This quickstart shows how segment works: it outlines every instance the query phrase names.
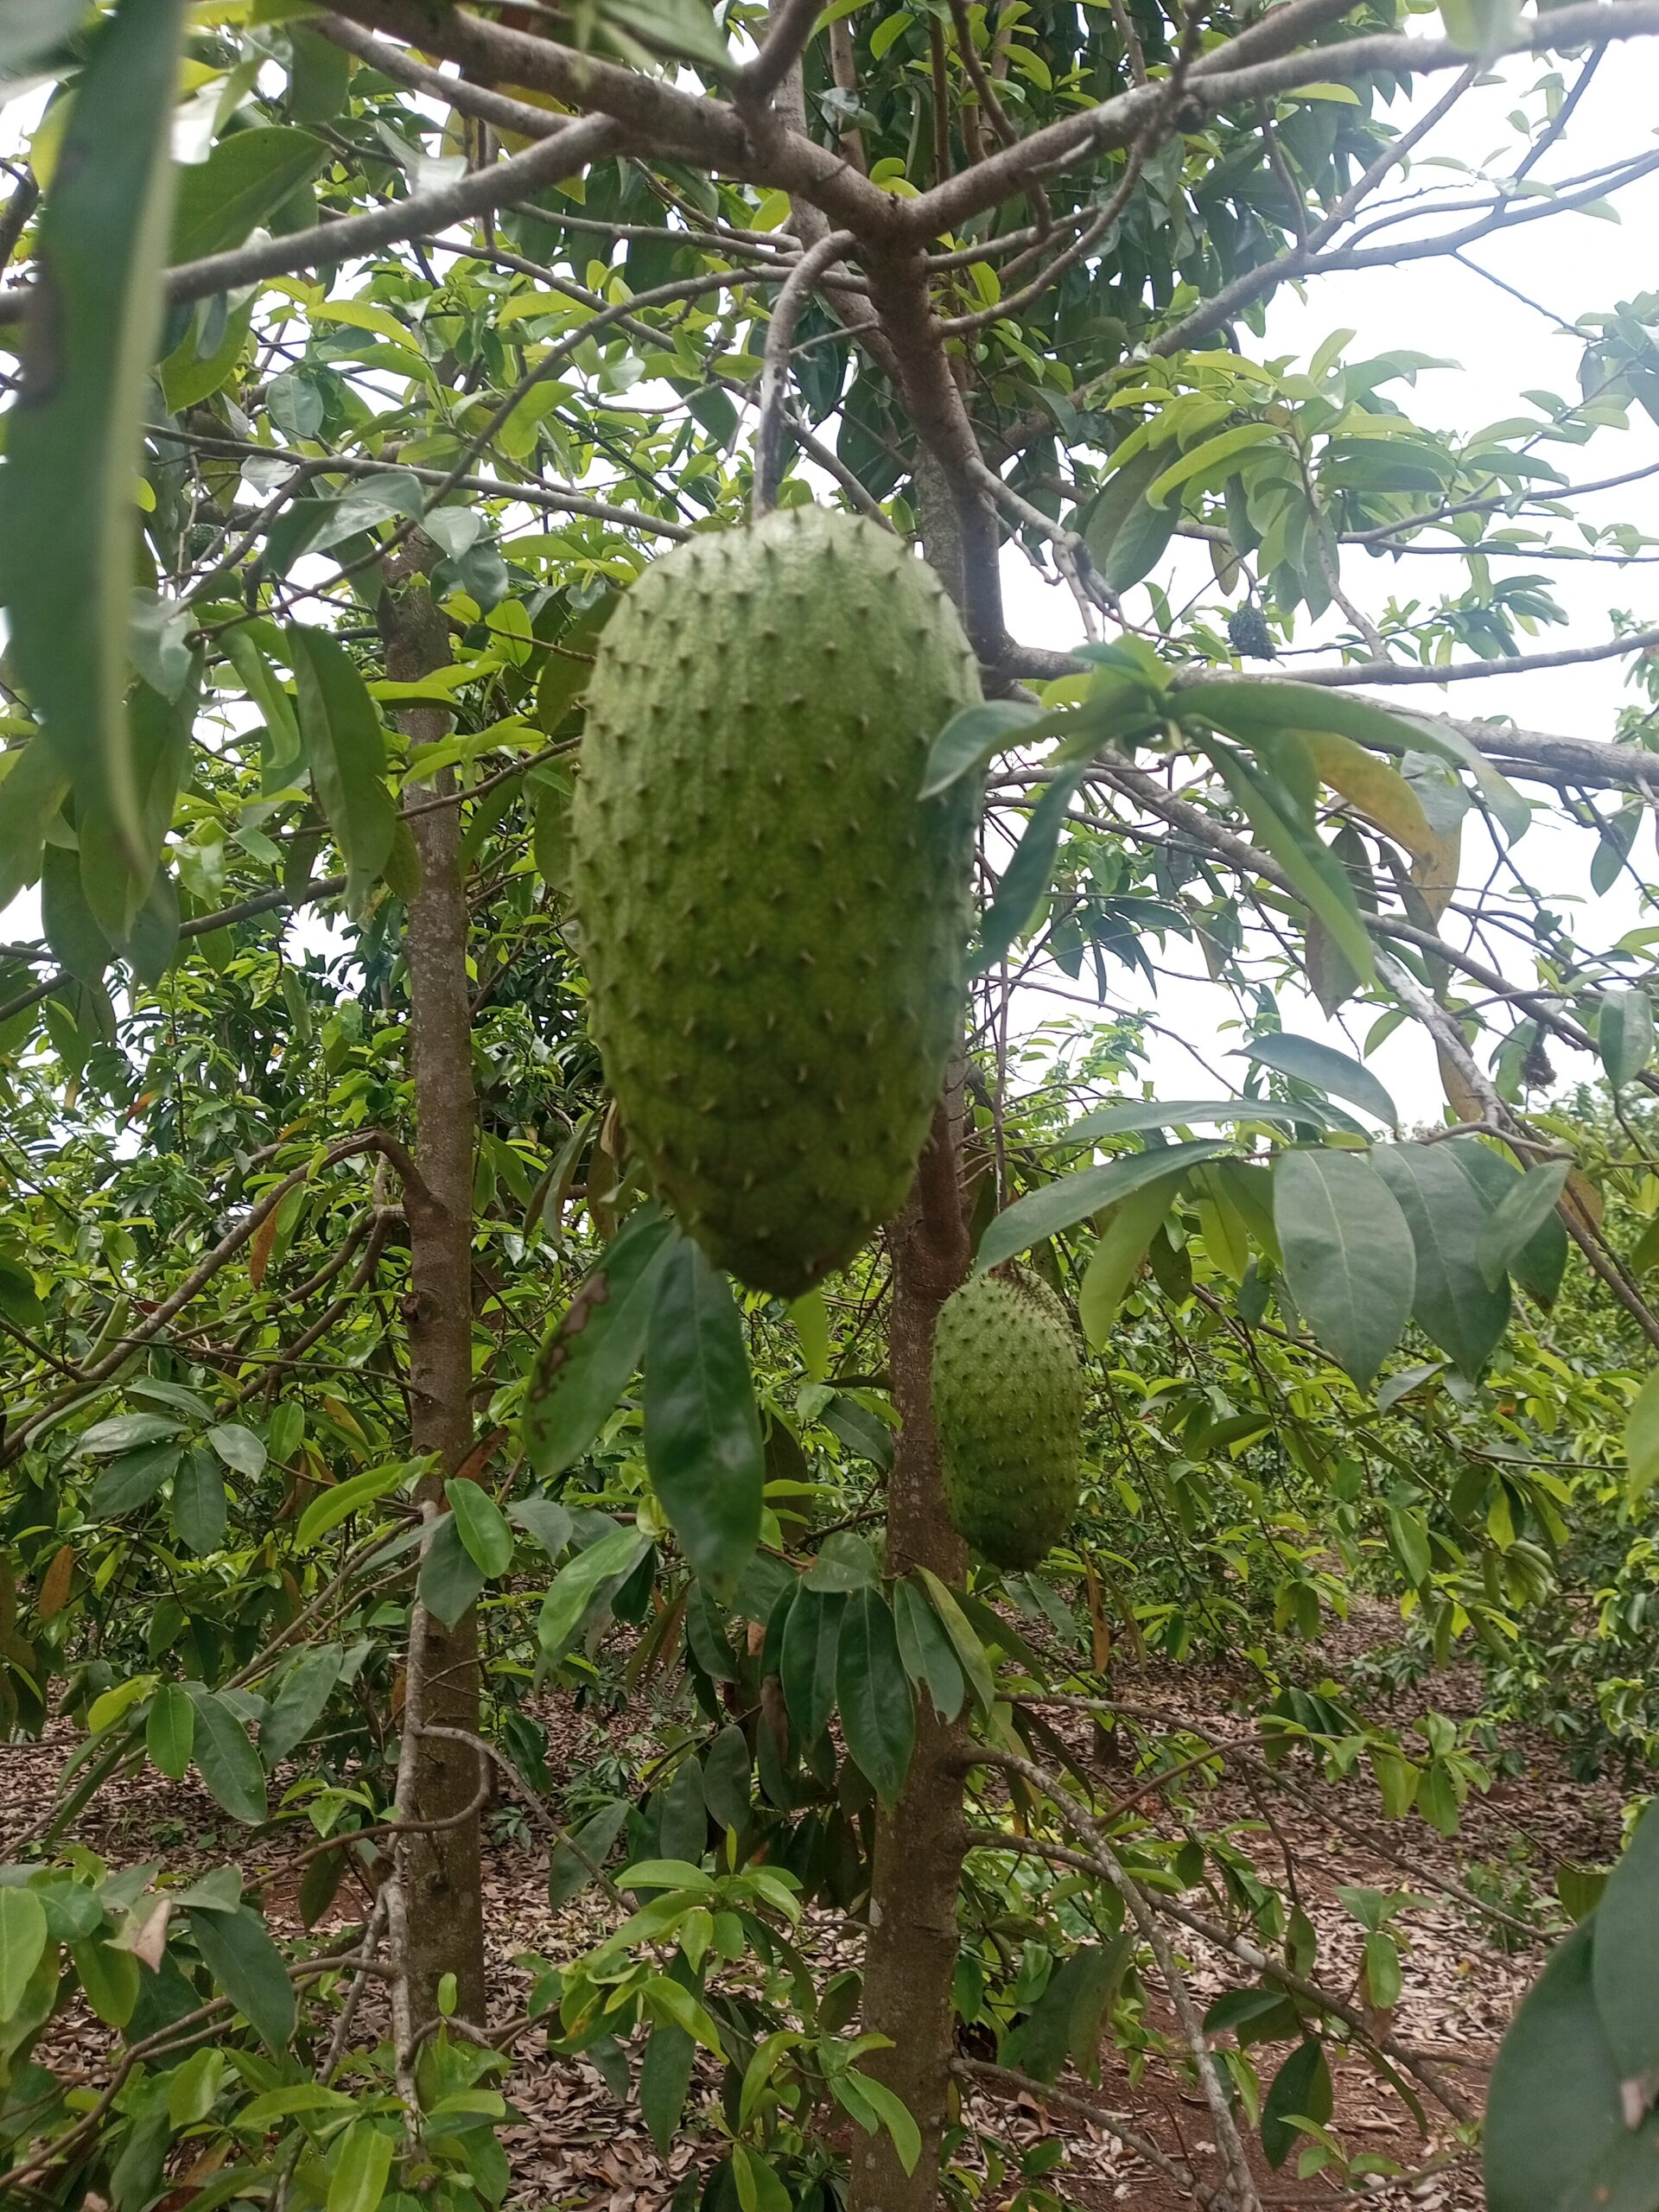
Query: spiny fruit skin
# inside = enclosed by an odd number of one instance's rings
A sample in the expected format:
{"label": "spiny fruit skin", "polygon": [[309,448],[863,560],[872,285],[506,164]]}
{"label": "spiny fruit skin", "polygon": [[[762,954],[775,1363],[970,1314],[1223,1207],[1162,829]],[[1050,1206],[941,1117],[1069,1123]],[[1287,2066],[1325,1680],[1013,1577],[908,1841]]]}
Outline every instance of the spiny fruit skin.
{"label": "spiny fruit skin", "polygon": [[1078,1503],[1084,1379],[1074,1334],[1061,1302],[1039,1277],[1020,1269],[974,1276],[946,1301],[938,1318],[933,1351],[931,1385],[947,1511],[955,1528],[985,1559],[1007,1570],[1028,1570],[1039,1563],[1068,1528]]}
{"label": "spiny fruit skin", "polygon": [[970,778],[927,802],[917,798],[932,740],[956,712],[980,697],[976,660],[933,571],[875,524],[823,509],[796,506],[743,529],[693,537],[645,571],[604,632],[591,683],[572,823],[572,880],[590,986],[590,1023],[626,1128],[658,1194],[715,1262],[753,1287],[792,1298],[844,1263],[905,1197],[961,1020],[978,791]]}

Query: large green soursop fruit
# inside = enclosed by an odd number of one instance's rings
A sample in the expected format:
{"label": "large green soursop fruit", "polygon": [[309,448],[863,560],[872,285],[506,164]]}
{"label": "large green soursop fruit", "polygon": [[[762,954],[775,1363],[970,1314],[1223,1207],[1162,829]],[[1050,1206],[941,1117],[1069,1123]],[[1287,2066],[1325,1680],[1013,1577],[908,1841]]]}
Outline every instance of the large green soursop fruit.
{"label": "large green soursop fruit", "polygon": [[938,1321],[931,1383],[947,1509],[953,1524],[971,1547],[996,1566],[1014,1571],[1033,1568],[1063,1535],[1077,1511],[1084,1383],[1072,1328],[1062,1306],[1047,1286],[1027,1271],[974,1276],[946,1301]]}
{"label": "large green soursop fruit", "polygon": [[752,1286],[793,1297],[845,1262],[905,1196],[961,1022],[977,796],[970,779],[925,803],[917,798],[931,741],[954,713],[980,696],[975,660],[952,607],[931,570],[873,524],[814,507],[779,510],[756,525],[689,540],[641,576],[604,632],[590,688],[573,816],[573,886],[590,985],[590,1022],[627,1130],[656,1192],[715,1262]]}

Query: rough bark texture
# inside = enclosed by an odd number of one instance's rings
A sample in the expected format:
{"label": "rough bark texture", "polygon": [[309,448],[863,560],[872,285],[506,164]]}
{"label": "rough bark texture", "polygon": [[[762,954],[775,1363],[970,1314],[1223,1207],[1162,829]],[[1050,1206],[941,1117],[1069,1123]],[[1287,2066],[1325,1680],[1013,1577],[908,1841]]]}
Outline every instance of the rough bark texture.
{"label": "rough bark texture", "polygon": [[[951,1986],[958,1943],[956,1906],[963,1851],[962,1781],[954,1757],[957,1732],[944,1726],[921,1696],[916,1753],[897,1805],[878,1819],[865,1967],[863,2025],[889,2038],[893,2047],[867,2063],[905,2101],[921,2130],[922,2149],[913,2173],[906,2177],[886,2133],[858,2139],[853,2158],[851,2212],[931,2212],[937,2197],[940,2145],[948,2116],[953,2051]],[[893,1575],[923,1565],[950,1583],[962,1581],[965,1549],[945,1516],[931,1401],[931,1348],[939,1309],[966,1275],[969,1255],[958,1175],[959,1088],[951,1090],[938,1109],[912,1194],[891,1230],[893,1277],[889,1343],[893,1396],[902,1424],[888,1491],[887,1560]]]}
{"label": "rough bark texture", "polygon": [[[410,1010],[410,1066],[416,1113],[416,1157],[431,1202],[410,1209],[410,1288],[404,1312],[408,1337],[411,1435],[416,1452],[439,1453],[442,1464],[423,1491],[442,1504],[443,1479],[463,1465],[472,1447],[471,1226],[475,1111],[467,963],[467,913],[460,856],[459,808],[448,806],[413,815],[408,823],[420,861],[421,884],[409,902],[405,941]],[[446,1972],[456,1976],[459,2013],[474,2021],[486,2018],[480,1828],[477,1815],[411,1839],[404,1854],[410,1996],[416,2029],[437,2012],[437,1986]],[[450,660],[448,626],[418,574],[420,540],[384,588],[379,612],[390,677],[412,682]],[[470,1611],[450,1630],[429,1617],[424,1639],[423,1719],[476,1732],[480,1715],[476,1615]],[[418,1745],[412,1810],[420,1821],[453,1821],[476,1797],[480,1772],[477,1755],[460,1743],[423,1738]],[[447,736],[448,719],[441,710],[416,709],[401,713],[398,724],[416,746]],[[435,796],[433,785],[416,786],[416,801]]]}

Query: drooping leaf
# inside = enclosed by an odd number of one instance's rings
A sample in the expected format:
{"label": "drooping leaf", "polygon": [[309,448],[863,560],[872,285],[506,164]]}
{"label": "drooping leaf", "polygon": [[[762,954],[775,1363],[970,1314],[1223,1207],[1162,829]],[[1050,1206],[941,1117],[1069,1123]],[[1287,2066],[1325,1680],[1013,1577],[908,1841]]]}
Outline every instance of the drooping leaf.
{"label": "drooping leaf", "polygon": [[514,1545],[511,1527],[499,1506],[475,1481],[453,1478],[446,1483],[445,1491],[461,1542],[480,1573],[489,1579],[505,1574],[512,1563]]}
{"label": "drooping leaf", "polygon": [[417,1588],[422,1605],[447,1627],[452,1627],[473,1606],[484,1587],[486,1578],[467,1550],[456,1515],[452,1511],[438,1519],[421,1566]]}
{"label": "drooping leaf", "polygon": [[12,764],[0,785],[0,910],[10,906],[22,890],[39,879],[43,863],[44,838],[48,826],[59,812],[71,779],[58,753],[43,736],[38,734],[3,757]]}
{"label": "drooping leaf", "polygon": [[649,1538],[632,1528],[617,1527],[578,1554],[556,1576],[545,1598],[538,1616],[537,1636],[544,1656],[552,1662],[561,1657],[579,1631],[592,1606],[609,1590],[618,1589],[651,1548]]}
{"label": "drooping leaf", "polygon": [[842,1624],[847,1603],[845,1593],[802,1586],[798,1592],[784,1629],[780,1675],[785,1702],[791,1722],[804,1742],[812,1743],[822,1734],[835,1707],[837,1657]]}
{"label": "drooping leaf", "polygon": [[667,2158],[678,2130],[690,2083],[696,2048],[694,2038],[675,2022],[658,2020],[652,2027],[641,2062],[637,2094],[640,2111],[660,2157]]}
{"label": "drooping leaf", "polygon": [[1179,517],[1173,508],[1151,503],[1147,494],[1166,465],[1162,449],[1144,449],[1113,473],[1081,519],[1081,531],[1095,569],[1109,588],[1121,594],[1143,580],[1164,556]]}
{"label": "drooping leaf", "polygon": [[976,963],[978,973],[995,965],[1028,925],[1039,901],[1046,895],[1069,804],[1085,770],[1080,766],[1073,770],[1058,772],[1036,803],[1014,855],[999,881],[995,895],[982,922],[980,947]]}
{"label": "drooping leaf", "polygon": [[1170,1146],[1155,1147],[1068,1173],[1027,1195],[993,1217],[982,1239],[974,1263],[977,1273],[1000,1264],[1150,1184],[1185,1171],[1224,1153],[1229,1147],[1216,1141],[1195,1141]]}
{"label": "drooping leaf", "polygon": [[180,1780],[188,1770],[193,1749],[194,1728],[194,1707],[187,1692],[176,1683],[162,1683],[156,1690],[146,1720],[146,1748],[152,1762],[168,1779]]}
{"label": "drooping leaf", "polygon": [[1479,1198],[1444,1145],[1403,1144],[1376,1147],[1370,1155],[1372,1165],[1391,1192],[1408,1223],[1416,1261],[1412,1315],[1424,1332],[1471,1380],[1477,1378],[1507,1325],[1510,1302],[1506,1276],[1492,1286],[1480,1267],[1478,1253],[1488,1220]]}
{"label": "drooping leaf", "polygon": [[1597,2010],[1621,2079],[1636,2081],[1659,2076],[1659,1824],[1649,1808],[1640,1818],[1606,1885],[1593,1919],[1592,1983]]}
{"label": "drooping leaf", "polygon": [[966,1695],[966,1686],[956,1652],[938,1616],[918,1588],[906,1580],[893,1585],[893,1618],[901,1657],[912,1684],[925,1687],[937,1713],[949,1724],[957,1719]]}
{"label": "drooping leaf", "polygon": [[1508,2030],[1492,2072],[1486,2109],[1484,2175],[1488,2212],[1562,2212],[1575,2185],[1624,2133],[1618,2069],[1597,2006],[1592,1981],[1595,1919],[1580,1923],[1557,1947]]}
{"label": "drooping leaf", "polygon": [[191,1934],[214,1980],[273,2051],[281,2054],[293,2036],[296,2015],[294,1991],[281,1955],[257,1911],[240,1904],[229,1912],[194,1909],[188,1915]]}
{"label": "drooping leaf", "polygon": [[30,1980],[44,1953],[48,1938],[47,1914],[38,1897],[29,1888],[0,1886],[0,2024],[10,2019],[21,2007]]}
{"label": "drooping leaf", "polygon": [[1078,1293],[1079,1318],[1088,1343],[1096,1351],[1106,1345],[1117,1310],[1147,1252],[1153,1237],[1185,1181],[1185,1172],[1149,1182],[1114,1205],[1089,1262]]}
{"label": "drooping leaf", "polygon": [[575,1849],[563,1842],[556,1847],[550,1860],[548,1889],[550,1904],[556,1910],[578,1894],[594,1877],[592,1869],[601,1866],[626,1825],[632,1807],[626,1798],[612,1801],[592,1814],[572,1834]]}
{"label": "drooping leaf", "polygon": [[303,1743],[323,1713],[343,1667],[344,1655],[339,1646],[324,1645],[304,1651],[284,1672],[259,1729],[259,1754],[268,1771]]}
{"label": "drooping leaf", "polygon": [[1627,1495],[1633,1504],[1643,1497],[1659,1478],[1659,1369],[1648,1376],[1638,1392],[1627,1415],[1624,1440],[1627,1465]]}
{"label": "drooping leaf", "polygon": [[1510,1272],[1554,1214],[1569,1173],[1567,1162],[1546,1162],[1519,1175],[1488,1216],[1477,1245],[1477,1261],[1489,1284],[1494,1285]]}
{"label": "drooping leaf", "polygon": [[658,1281],[680,1233],[653,1205],[631,1213],[541,1348],[528,1389],[523,1431],[525,1452],[537,1473],[544,1479],[562,1472],[590,1447],[644,1355]]}
{"label": "drooping leaf", "polygon": [[925,800],[939,795],[964,776],[979,772],[996,753],[1052,733],[1066,719],[1062,715],[1046,715],[1028,703],[994,700],[959,709],[932,743],[918,797]]}
{"label": "drooping leaf", "polygon": [[1258,1035],[1242,1049],[1245,1057],[1360,1107],[1392,1128],[1398,1126],[1398,1110],[1387,1090],[1366,1067],[1346,1053],[1314,1039],[1281,1032]]}
{"label": "drooping leaf", "polygon": [[1605,993],[1602,998],[1596,1026],[1597,1046],[1609,1083],[1616,1092],[1629,1087],[1645,1070],[1652,1060],[1655,1038],[1651,1001],[1644,990],[1629,989]]}
{"label": "drooping leaf", "polygon": [[[1558,1212],[1551,1212],[1509,1261],[1509,1270],[1516,1283],[1547,1311],[1553,1306],[1563,1277],[1569,1250],[1568,1235]],[[1521,1170],[1486,1143],[1477,1138],[1448,1141],[1446,1149],[1477,1188],[1490,1210],[1501,1206],[1521,1179]]]}
{"label": "drooping leaf", "polygon": [[260,1825],[268,1816],[264,1772],[240,1717],[223,1697],[194,1681],[186,1686],[195,1708],[193,1757],[203,1781],[219,1804],[234,1818],[249,1825]]}
{"label": "drooping leaf", "polygon": [[1298,1306],[1326,1351],[1362,1388],[1370,1382],[1410,1318],[1415,1289],[1416,1265],[1411,1230],[1395,1198],[1367,1160],[1354,1154],[1324,1149],[1287,1151],[1274,1170],[1274,1212],[1289,1287]]}
{"label": "drooping leaf", "polygon": [[887,1597],[878,1587],[855,1591],[847,1600],[837,1648],[836,1675],[837,1700],[849,1751],[883,1801],[891,1806],[896,1800],[907,1771],[915,1741],[915,1709]]}
{"label": "drooping leaf", "polygon": [[650,1315],[645,1380],[644,1430],[646,1462],[652,1483],[693,1571],[720,1595],[728,1599],[760,1537],[765,1479],[765,1454],[741,1317],[726,1280],[690,1239],[681,1238],[669,1248]]}
{"label": "drooping leaf", "polygon": [[228,1498],[223,1473],[212,1453],[198,1448],[183,1456],[174,1478],[172,1505],[174,1526],[181,1541],[200,1558],[217,1552],[222,1544],[228,1519]]}
{"label": "drooping leaf", "polygon": [[161,281],[175,189],[169,135],[186,10],[184,0],[119,0],[79,80],[37,234],[22,392],[8,419],[6,462],[0,478],[0,594],[9,613],[12,664],[76,790],[99,800],[137,866],[142,865],[143,825],[124,709],[135,542],[134,490],[149,377],[162,318]]}
{"label": "drooping leaf", "polygon": [[1293,2116],[1305,2117],[1323,2126],[1331,2119],[1333,2107],[1333,2088],[1322,2043],[1306,2037],[1281,2064],[1263,2101],[1260,2129],[1263,2149],[1272,2168],[1282,2166],[1300,2138],[1300,2132],[1293,2123]]}
{"label": "drooping leaf", "polygon": [[296,684],[297,717],[312,774],[313,785],[347,868],[349,904],[359,908],[391,855],[397,817],[385,781],[386,761],[382,729],[372,700],[345,645],[331,633],[294,625],[285,632]]}

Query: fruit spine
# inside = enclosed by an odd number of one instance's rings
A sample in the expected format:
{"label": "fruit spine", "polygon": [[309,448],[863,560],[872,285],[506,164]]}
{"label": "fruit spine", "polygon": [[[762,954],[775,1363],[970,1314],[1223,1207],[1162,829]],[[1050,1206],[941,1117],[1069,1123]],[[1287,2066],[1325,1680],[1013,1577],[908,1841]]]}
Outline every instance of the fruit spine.
{"label": "fruit spine", "polygon": [[974,656],[938,579],[894,537],[866,521],[815,507],[793,507],[747,528],[697,536],[652,566],[629,591],[602,637],[591,685],[573,816],[573,887],[590,984],[590,1023],[626,1126],[655,1190],[714,1261],[757,1288],[798,1296],[846,1262],[904,1198],[961,1023],[977,791],[969,778],[926,802],[917,798],[932,738],[979,690]]}
{"label": "fruit spine", "polygon": [[1075,1514],[1079,1497],[1084,1379],[1074,1334],[1063,1306],[1047,1286],[1027,1270],[975,1275],[944,1303],[934,1343],[931,1384],[947,1510],[954,1526],[971,1546],[993,1564],[1012,1571],[1033,1568],[1063,1535]]}

